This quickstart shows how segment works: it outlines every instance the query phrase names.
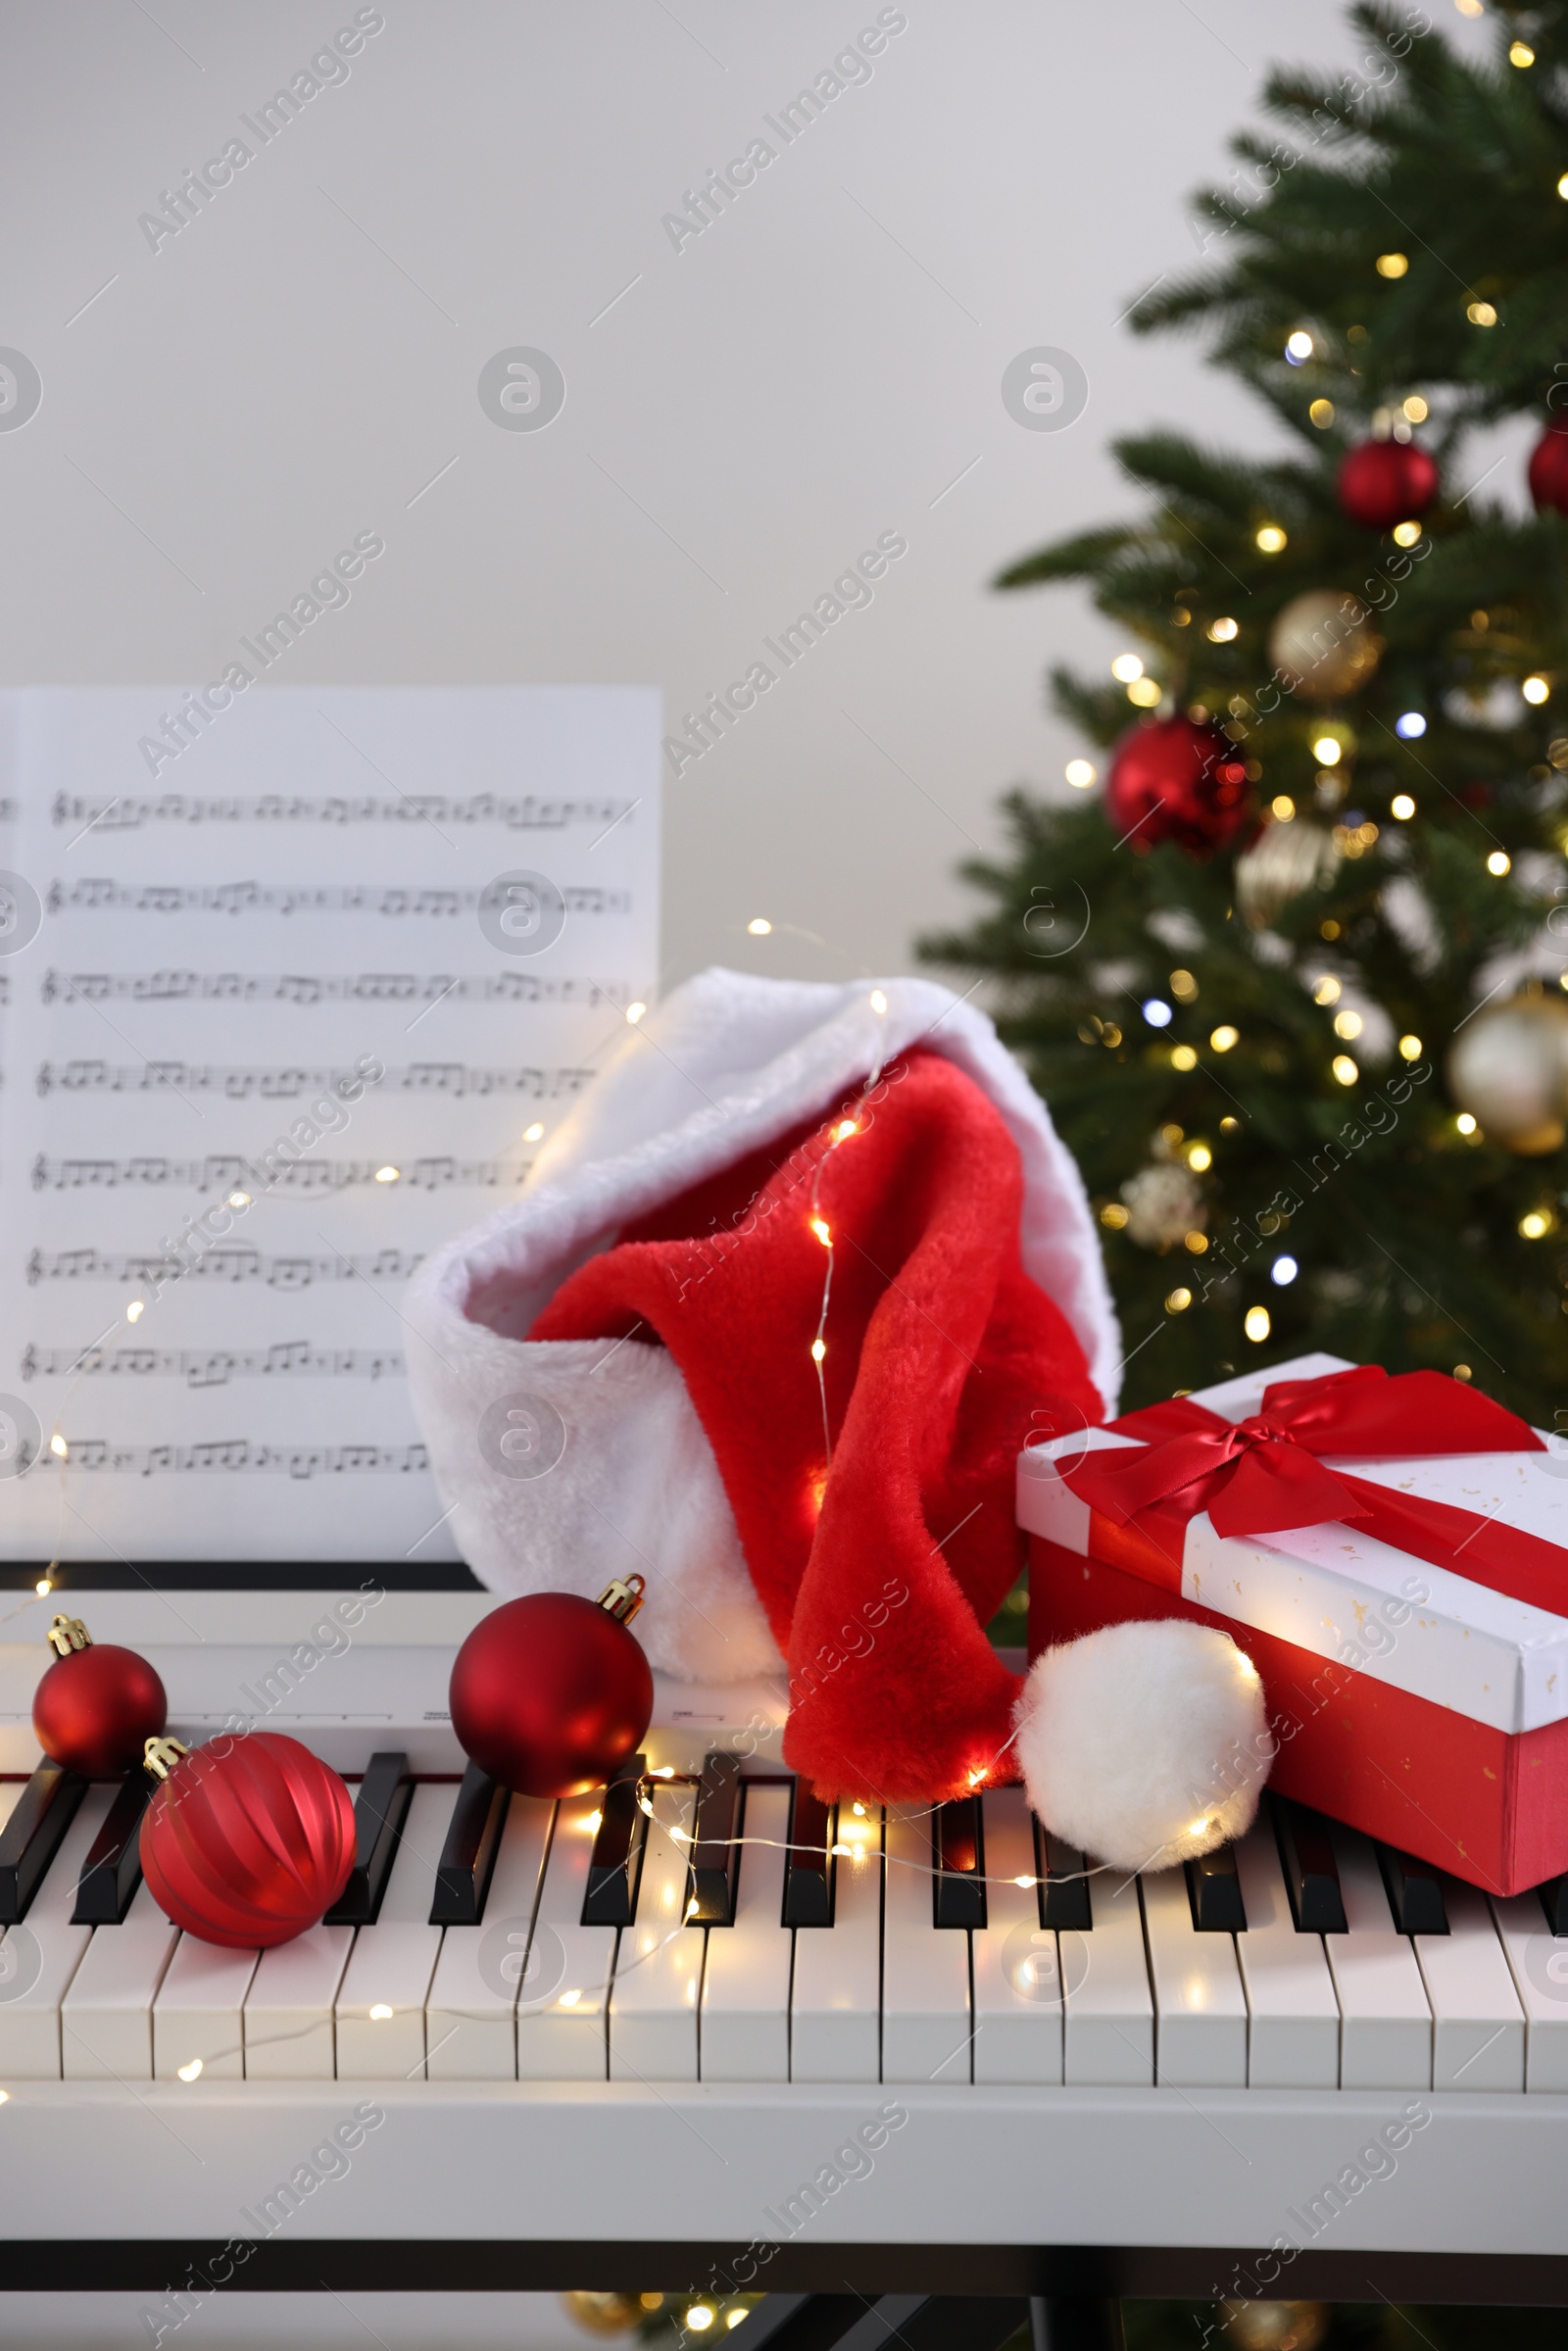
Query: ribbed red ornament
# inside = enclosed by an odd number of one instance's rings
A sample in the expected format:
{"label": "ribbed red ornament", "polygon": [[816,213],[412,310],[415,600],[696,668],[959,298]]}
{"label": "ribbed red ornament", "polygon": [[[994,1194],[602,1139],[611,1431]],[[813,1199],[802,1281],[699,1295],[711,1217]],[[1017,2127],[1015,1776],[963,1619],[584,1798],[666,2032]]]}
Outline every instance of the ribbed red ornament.
{"label": "ribbed red ornament", "polygon": [[1528,470],[1529,487],[1537,510],[1568,514],[1568,418],[1549,423],[1532,454]]}
{"label": "ribbed red ornament", "polygon": [[466,1752],[493,1778],[518,1792],[541,1796],[568,1796],[605,1784],[617,1764],[635,1750],[651,1720],[654,1698],[652,1671],[637,1640],[605,1606],[566,1592],[529,1594],[499,1606],[475,1627],[458,1652],[451,1680],[450,1706],[454,1729]]}
{"label": "ribbed red ornament", "polygon": [[140,1762],[145,1739],[163,1734],[167,1719],[167,1693],[157,1671],[139,1654],[115,1644],[93,1643],[56,1658],[38,1682],[31,1712],[34,1734],[45,1755],[72,1771],[87,1778],[120,1776]]}
{"label": "ribbed red ornament", "polygon": [[1389,439],[1368,441],[1346,455],[1337,477],[1340,507],[1350,519],[1367,528],[1384,531],[1402,521],[1420,519],[1437,497],[1441,475],[1435,459],[1413,443]]}
{"label": "ribbed red ornament", "polygon": [[1164,839],[1173,840],[1195,857],[1204,857],[1228,844],[1250,819],[1251,796],[1241,755],[1221,728],[1176,716],[1145,722],[1123,737],[1113,753],[1105,783],[1105,811],[1118,836],[1127,836],[1132,850],[1141,854]]}
{"label": "ribbed red ornament", "polygon": [[172,1922],[199,1939],[227,1947],[266,1947],[286,1941],[316,1924],[343,1891],[355,1855],[354,1802],[342,1779],[299,1741],[281,1734],[256,1733],[219,1739],[179,1758],[148,1802],[139,1837],[144,1880],[160,1907]]}

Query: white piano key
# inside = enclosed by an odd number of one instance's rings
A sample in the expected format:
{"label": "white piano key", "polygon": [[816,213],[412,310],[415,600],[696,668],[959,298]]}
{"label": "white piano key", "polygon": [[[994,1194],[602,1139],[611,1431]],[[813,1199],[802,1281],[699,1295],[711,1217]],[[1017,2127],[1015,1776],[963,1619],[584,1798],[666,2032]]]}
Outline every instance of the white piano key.
{"label": "white piano key", "polygon": [[62,2004],[62,2058],[64,2079],[116,2079],[126,2082],[153,2080],[152,2006],[179,1937],[142,1882],[130,1902],[123,1923],[96,1928]]}
{"label": "white piano key", "polygon": [[440,1856],[458,1791],[454,1785],[428,1783],[415,1788],[377,1923],[359,1930],[334,2006],[338,2079],[343,2080],[391,2080],[422,2078],[425,2055],[425,2004],[444,1931],[428,1923]]}
{"label": "white piano key", "polygon": [[1568,2091],[1568,1938],[1550,1935],[1539,1895],[1535,1891],[1512,1898],[1493,1897],[1492,1907],[1526,2020],[1526,2090],[1533,2091]]}
{"label": "white piano key", "polygon": [[838,1809],[838,1842],[843,1848],[836,1862],[833,1927],[797,1929],[791,2002],[791,2080],[797,2082],[876,2082],[880,2078],[880,1988],[883,1879],[880,1819],[872,1806],[856,1815],[847,1802]]}
{"label": "white piano key", "polygon": [[1154,2007],[1150,1982],[1137,1878],[1109,1869],[1090,1878],[1092,1926],[1089,1932],[1062,1930],[1057,1937],[1065,2004],[1063,2054],[1064,2080],[1069,2085],[1149,2086],[1154,2080]]}
{"label": "white piano key", "polygon": [[1185,1871],[1179,1867],[1145,1876],[1141,1881],[1156,2020],[1157,2082],[1185,2086],[1246,2086],[1248,2015],[1233,1935],[1195,1930]]}
{"label": "white piano key", "polygon": [[1432,2086],[1432,2014],[1423,1980],[1409,1939],[1396,1932],[1374,1847],[1363,1835],[1336,1826],[1330,1830],[1348,1931],[1323,1938],[1342,2017],[1340,2086],[1345,2089],[1424,2089]]}
{"label": "white piano key", "polygon": [[675,1826],[689,1832],[695,1810],[693,1789],[656,1785],[634,1924],[620,1933],[609,2012],[610,2077],[650,2082],[695,2082],[698,2078],[698,2017],[706,1930],[683,1924],[689,1896],[689,1845],[669,1834]]}
{"label": "white piano key", "polygon": [[[973,2078],[976,2082],[1059,2083],[1062,2079],[1062,1995],[1056,1934],[1041,1927],[1032,1823],[1025,1791],[1012,1788],[985,1791],[983,1802],[988,1926],[971,1934],[974,2014]],[[1021,1876],[1032,1881],[1026,1887],[1004,1882]]]}
{"label": "white piano key", "polygon": [[516,2004],[516,2061],[519,2080],[561,2082],[607,2079],[607,2008],[616,1941],[615,1929],[582,1926],[581,1915],[601,1797],[591,1793],[560,1801]]}
{"label": "white piano key", "polygon": [[793,1934],[781,1924],[790,1803],[788,1788],[754,1785],[746,1789],[734,1926],[709,1928],[700,2019],[700,2072],[704,2081],[787,2082],[789,2078],[789,2019]]}
{"label": "white piano key", "polygon": [[61,2004],[92,1937],[92,1928],[70,1923],[77,1883],[88,1852],[118,1791],[112,1787],[93,1787],[88,1789],[23,1920],[0,1935],[0,2079],[61,2079]]}
{"label": "white piano key", "polygon": [[427,2080],[514,2080],[516,2072],[515,2011],[554,1811],[551,1800],[514,1794],[511,1801],[480,1924],[447,1929],[427,1999]]}
{"label": "white piano key", "polygon": [[1525,2079],[1525,2016],[1485,1896],[1476,1888],[1445,1877],[1444,1895],[1450,1931],[1446,1936],[1419,1935],[1412,1938],[1434,2018],[1433,2088],[1479,2091],[1523,2090]]}
{"label": "white piano key", "polygon": [[202,2079],[238,2080],[244,2076],[242,2009],[261,1954],[258,1948],[234,1949],[204,1942],[187,1933],[180,1937],[153,2003],[154,2079],[185,2078],[180,2071],[194,2066]]}
{"label": "white piano key", "polygon": [[967,2082],[970,2078],[969,1936],[965,1930],[937,1929],[933,1922],[933,1862],[930,1806],[888,1808],[886,1820],[882,1998],[882,2080],[889,2083]]}
{"label": "white piano key", "polygon": [[1340,2010],[1320,1935],[1297,1933],[1274,1834],[1265,1816],[1239,1843],[1235,1853],[1248,1929],[1235,1941],[1249,2012],[1248,2082],[1251,2087],[1336,2088],[1339,2082]]}
{"label": "white piano key", "polygon": [[331,2080],[335,2074],[334,2007],[355,1935],[354,1927],[322,1924],[263,1952],[243,2008],[246,2079],[251,2080]]}

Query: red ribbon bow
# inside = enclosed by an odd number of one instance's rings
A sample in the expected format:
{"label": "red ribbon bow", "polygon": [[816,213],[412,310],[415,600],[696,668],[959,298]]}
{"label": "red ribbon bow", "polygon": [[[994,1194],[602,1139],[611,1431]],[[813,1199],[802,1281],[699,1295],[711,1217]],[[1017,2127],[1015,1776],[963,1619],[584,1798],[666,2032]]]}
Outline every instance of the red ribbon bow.
{"label": "red ribbon bow", "polygon": [[[1095,1510],[1120,1527],[1159,1504],[1171,1504],[1187,1518],[1204,1510],[1221,1537],[1254,1535],[1345,1519],[1386,1519],[1393,1499],[1385,1489],[1335,1473],[1317,1457],[1321,1454],[1372,1458],[1545,1448],[1528,1425],[1487,1396],[1436,1371],[1390,1376],[1379,1366],[1363,1366],[1315,1378],[1275,1383],[1264,1392],[1261,1412],[1232,1424],[1191,1398],[1172,1399],[1109,1423],[1114,1430],[1151,1440],[1138,1450],[1107,1448],[1092,1451],[1064,1480]],[[1428,1503],[1423,1510],[1463,1522],[1470,1514]]]}

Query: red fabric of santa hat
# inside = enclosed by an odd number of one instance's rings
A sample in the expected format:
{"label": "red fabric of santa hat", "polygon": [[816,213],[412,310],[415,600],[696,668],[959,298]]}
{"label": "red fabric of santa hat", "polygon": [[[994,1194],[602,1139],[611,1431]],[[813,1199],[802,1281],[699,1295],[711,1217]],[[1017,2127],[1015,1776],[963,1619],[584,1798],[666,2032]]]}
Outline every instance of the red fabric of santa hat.
{"label": "red fabric of santa hat", "polygon": [[1018,1151],[996,1108],[972,1079],[937,1054],[917,1047],[808,1127],[762,1148],[641,1220],[567,1280],[528,1333],[533,1342],[657,1338],[675,1361],[714,1454],[752,1578],[790,1672],[786,1759],[828,1794],[927,1800],[966,1792],[1008,1745],[1018,1686],[982,1630],[1023,1564],[1013,1506],[1014,1465],[1032,1425],[1084,1425],[1100,1411],[1082,1348],[1060,1309],[1021,1269],[1018,1235],[1023,1183]]}

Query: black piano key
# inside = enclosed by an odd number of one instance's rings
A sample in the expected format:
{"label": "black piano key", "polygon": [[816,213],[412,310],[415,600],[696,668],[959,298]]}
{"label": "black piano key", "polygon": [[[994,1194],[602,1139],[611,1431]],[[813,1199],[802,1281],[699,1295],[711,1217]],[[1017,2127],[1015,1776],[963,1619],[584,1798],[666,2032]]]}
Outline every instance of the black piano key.
{"label": "black piano key", "polygon": [[85,1792],[87,1782],[50,1760],[39,1764],[0,1832],[0,1926],[17,1923],[24,1917],[41,1880]]}
{"label": "black piano key", "polygon": [[817,1797],[803,1780],[793,1781],[782,1922],[788,1928],[821,1928],[833,1925],[836,1877],[832,1847],[836,1839],[836,1809]]}
{"label": "black piano key", "polygon": [[980,1797],[973,1795],[938,1805],[932,1816],[933,1886],[933,1923],[936,1928],[983,1929],[987,1923],[983,1824]]}
{"label": "black piano key", "polygon": [[1446,1935],[1449,1931],[1440,1872],[1434,1867],[1380,1842],[1376,1849],[1396,1930],[1403,1935]]}
{"label": "black piano key", "polygon": [[510,1791],[470,1762],[462,1782],[438,1867],[429,1923],[447,1926],[468,1926],[480,1923],[510,1800]]}
{"label": "black piano key", "polygon": [[690,1866],[688,1918],[692,1924],[728,1927],[734,1924],[740,1851],[741,1759],[733,1753],[714,1751],[706,1757],[697,1796]]}
{"label": "black piano key", "polygon": [[1189,1860],[1185,1866],[1194,1926],[1198,1932],[1245,1932],[1247,1922],[1233,1847],[1227,1843],[1200,1857]]}
{"label": "black piano key", "polygon": [[142,1817],[154,1786],[151,1776],[138,1767],[127,1775],[86,1857],[78,1883],[72,1923],[97,1926],[122,1924],[141,1878],[139,1836]]}
{"label": "black piano key", "polygon": [[643,1862],[647,1817],[637,1802],[637,1784],[646,1770],[646,1756],[638,1754],[625,1760],[606,1788],[591,1857],[581,1919],[584,1926],[627,1927],[633,1923]]}
{"label": "black piano key", "polygon": [[1036,1816],[1033,1820],[1040,1921],[1042,1928],[1090,1932],[1093,1923],[1090,1882],[1085,1855],[1050,1834]]}
{"label": "black piano key", "polygon": [[1335,1856],[1325,1824],[1317,1814],[1285,1798],[1272,1798],[1272,1808],[1279,1852],[1296,1929],[1302,1934],[1343,1934],[1348,1931]]}
{"label": "black piano key", "polygon": [[1546,1918],[1548,1932],[1555,1936],[1568,1936],[1568,1876],[1563,1876],[1543,1885],[1537,1890]]}
{"label": "black piano key", "polygon": [[361,1783],[355,1805],[356,1854],[342,1896],[325,1915],[323,1923],[359,1926],[376,1923],[415,1786],[406,1752],[388,1750],[372,1753]]}

